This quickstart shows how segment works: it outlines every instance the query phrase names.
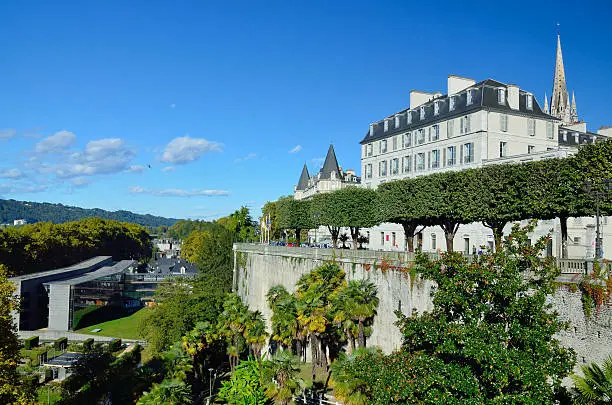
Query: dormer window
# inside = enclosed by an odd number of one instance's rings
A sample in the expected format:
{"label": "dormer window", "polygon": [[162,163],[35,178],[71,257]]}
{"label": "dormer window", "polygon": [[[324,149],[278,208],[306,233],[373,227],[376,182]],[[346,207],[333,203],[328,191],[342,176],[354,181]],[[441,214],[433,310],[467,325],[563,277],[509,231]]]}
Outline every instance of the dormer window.
{"label": "dormer window", "polygon": [[388,130],[389,125],[389,121],[385,119],[384,122],[384,132],[387,132]]}
{"label": "dormer window", "polygon": [[467,105],[471,105],[473,102],[473,93],[472,89],[468,89],[466,95],[466,103]]}
{"label": "dormer window", "polygon": [[498,103],[501,104],[505,104],[506,96],[505,90],[504,88],[500,88],[499,90],[498,88]]}
{"label": "dormer window", "polygon": [[421,106],[420,109],[420,119],[423,120],[425,119],[425,106]]}
{"label": "dormer window", "polygon": [[370,136],[374,136],[375,129],[374,131],[374,129],[375,125],[373,124],[371,124],[370,127]]}
{"label": "dormer window", "polygon": [[527,94],[526,97],[526,108],[529,110],[533,110],[533,97],[531,94]]}
{"label": "dormer window", "polygon": [[440,107],[440,103],[436,101],[435,103],[434,101],[434,115],[436,115],[436,117],[439,113]]}
{"label": "dormer window", "polygon": [[407,123],[410,124],[412,123],[412,115],[411,111],[407,111]]}
{"label": "dormer window", "polygon": [[452,95],[449,99],[449,111],[453,111],[455,108],[455,97],[453,96]]}

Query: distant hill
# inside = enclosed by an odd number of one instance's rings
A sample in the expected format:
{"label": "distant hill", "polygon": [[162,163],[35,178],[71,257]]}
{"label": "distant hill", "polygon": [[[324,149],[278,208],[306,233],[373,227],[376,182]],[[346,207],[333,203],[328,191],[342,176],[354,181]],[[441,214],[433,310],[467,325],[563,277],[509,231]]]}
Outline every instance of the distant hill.
{"label": "distant hill", "polygon": [[0,224],[7,223],[12,224],[14,219],[26,219],[28,223],[41,222],[45,222],[62,223],[90,217],[96,217],[126,222],[136,223],[145,226],[153,227],[162,226],[170,226],[179,220],[178,219],[168,218],[150,215],[142,215],[123,210],[119,211],[108,211],[100,209],[87,209],[59,204],[30,202],[0,199]]}

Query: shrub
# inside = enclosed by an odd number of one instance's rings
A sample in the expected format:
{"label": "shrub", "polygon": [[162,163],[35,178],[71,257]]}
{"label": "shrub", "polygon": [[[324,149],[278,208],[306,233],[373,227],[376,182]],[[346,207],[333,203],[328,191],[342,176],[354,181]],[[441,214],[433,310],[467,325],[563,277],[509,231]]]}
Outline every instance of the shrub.
{"label": "shrub", "polygon": [[108,344],[108,349],[110,352],[114,352],[119,350],[121,347],[122,342],[121,339],[115,338],[113,338]]}
{"label": "shrub", "polygon": [[38,347],[39,343],[39,336],[33,336],[24,340],[24,347],[29,350],[33,348]]}
{"label": "shrub", "polygon": [[54,344],[54,348],[58,350],[62,350],[66,348],[68,345],[68,339],[65,337],[63,337],[56,340],[55,340]]}
{"label": "shrub", "polygon": [[83,350],[86,352],[90,351],[93,349],[94,339],[92,338],[87,338],[83,343]]}

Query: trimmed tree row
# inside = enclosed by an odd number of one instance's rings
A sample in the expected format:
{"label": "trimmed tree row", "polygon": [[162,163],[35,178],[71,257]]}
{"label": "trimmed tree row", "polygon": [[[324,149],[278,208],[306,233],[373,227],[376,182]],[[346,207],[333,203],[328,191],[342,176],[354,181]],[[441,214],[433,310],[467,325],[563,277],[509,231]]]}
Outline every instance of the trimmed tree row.
{"label": "trimmed tree row", "polygon": [[[333,246],[336,247],[341,227],[349,228],[353,243],[353,248],[357,248],[360,229],[374,226],[385,221],[402,225],[406,238],[408,251],[414,252],[414,237],[427,226],[439,226],[444,230],[447,251],[453,251],[453,241],[460,225],[478,222],[491,229],[494,236],[496,249],[500,249],[504,226],[514,221],[529,219],[549,220],[559,218],[562,232],[562,256],[567,258],[567,218],[572,217],[592,216],[595,212],[595,192],[606,192],[605,180],[612,179],[612,140],[581,146],[577,154],[567,158],[559,158],[515,164],[490,165],[475,169],[437,173],[414,178],[397,180],[382,184],[375,190],[358,187],[349,187],[327,193],[316,194],[311,200],[295,200],[291,197],[283,197],[276,202],[278,226],[283,229],[294,229],[299,244],[299,232],[304,229],[326,226],[331,234]],[[600,211],[605,215],[612,213],[612,204],[604,198],[600,203]],[[590,191],[586,186],[590,182]]]}

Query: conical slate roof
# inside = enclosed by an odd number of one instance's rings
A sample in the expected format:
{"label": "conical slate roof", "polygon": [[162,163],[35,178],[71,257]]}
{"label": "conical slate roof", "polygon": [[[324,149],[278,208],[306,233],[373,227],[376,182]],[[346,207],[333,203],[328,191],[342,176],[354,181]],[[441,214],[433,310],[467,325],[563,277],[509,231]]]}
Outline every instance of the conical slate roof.
{"label": "conical slate roof", "polygon": [[308,184],[310,177],[306,164],[305,163],[300,177],[296,188],[298,190],[305,190],[308,186]]}
{"label": "conical slate roof", "polygon": [[334,170],[338,179],[340,175],[340,170],[334,150],[333,145],[330,145],[324,164],[320,171],[320,179],[331,179],[331,174]]}

